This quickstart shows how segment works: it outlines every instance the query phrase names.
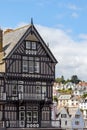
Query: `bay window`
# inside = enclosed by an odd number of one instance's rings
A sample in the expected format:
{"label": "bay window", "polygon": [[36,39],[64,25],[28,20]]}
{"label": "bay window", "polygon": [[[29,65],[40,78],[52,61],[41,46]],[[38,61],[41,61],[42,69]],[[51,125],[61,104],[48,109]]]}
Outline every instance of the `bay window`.
{"label": "bay window", "polygon": [[40,66],[39,59],[38,57],[29,57],[23,56],[23,72],[30,73],[39,73]]}

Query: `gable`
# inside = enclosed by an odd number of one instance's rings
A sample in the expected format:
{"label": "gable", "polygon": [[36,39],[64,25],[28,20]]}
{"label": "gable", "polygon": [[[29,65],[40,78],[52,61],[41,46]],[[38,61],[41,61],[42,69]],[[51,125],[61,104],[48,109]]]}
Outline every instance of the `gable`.
{"label": "gable", "polygon": [[17,49],[18,46],[25,40],[30,40],[33,41],[31,40],[38,41],[39,41],[45,50],[47,54],[48,54],[52,61],[52,62],[57,63],[57,61],[50,50],[45,43],[39,34],[36,29],[33,25],[27,25],[27,26],[17,29],[11,32],[4,35],[4,41],[3,39],[4,43],[5,58],[6,58],[10,56],[14,53],[15,49]]}
{"label": "gable", "polygon": [[26,38],[25,40],[27,40],[39,42],[39,41],[34,34],[29,34]]}
{"label": "gable", "polygon": [[60,108],[59,112],[59,116],[61,119],[61,115],[66,115],[67,118],[69,118],[69,115],[66,108]]}

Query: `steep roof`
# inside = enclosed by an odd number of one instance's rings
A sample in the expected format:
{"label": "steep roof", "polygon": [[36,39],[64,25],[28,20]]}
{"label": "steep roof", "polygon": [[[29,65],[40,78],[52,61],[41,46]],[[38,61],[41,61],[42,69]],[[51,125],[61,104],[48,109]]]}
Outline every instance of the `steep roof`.
{"label": "steep roof", "polygon": [[25,34],[29,33],[29,29],[31,29],[32,32],[32,29],[35,33],[35,35],[37,35],[39,40],[40,40],[41,43],[44,48],[48,54],[50,58],[51,58],[53,62],[57,63],[57,61],[52,53],[44,41],[41,37],[40,35],[34,26],[35,25],[30,24],[28,25],[27,25],[23,27],[13,30],[12,30],[9,32],[4,33],[3,36],[3,47],[5,54],[4,58],[6,58],[11,52],[14,48],[19,42],[21,39],[24,40],[22,39],[24,35],[25,37]]}
{"label": "steep roof", "polygon": [[7,56],[14,47],[25,33],[30,26],[31,25],[27,25],[27,26],[22,27],[11,31],[9,32],[4,33],[3,36],[3,47],[6,55],[4,56],[7,57]]}

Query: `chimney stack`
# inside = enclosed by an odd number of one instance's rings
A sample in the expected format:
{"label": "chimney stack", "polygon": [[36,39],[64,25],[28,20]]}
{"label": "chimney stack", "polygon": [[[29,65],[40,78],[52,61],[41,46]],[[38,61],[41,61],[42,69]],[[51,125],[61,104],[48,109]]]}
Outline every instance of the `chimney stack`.
{"label": "chimney stack", "polygon": [[3,30],[0,29],[0,52],[4,51],[3,50]]}

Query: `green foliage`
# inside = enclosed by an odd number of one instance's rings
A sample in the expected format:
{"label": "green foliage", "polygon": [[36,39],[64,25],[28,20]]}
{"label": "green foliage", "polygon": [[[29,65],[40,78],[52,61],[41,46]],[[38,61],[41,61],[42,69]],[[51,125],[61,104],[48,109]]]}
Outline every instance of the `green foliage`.
{"label": "green foliage", "polygon": [[83,110],[81,109],[80,110],[83,114]]}
{"label": "green foliage", "polygon": [[59,77],[61,78],[57,78],[56,77],[55,82],[59,83],[63,83],[64,85],[65,81],[64,76]]}
{"label": "green foliage", "polygon": [[73,92],[71,88],[66,90],[65,89],[59,90],[57,91],[60,93],[68,94],[72,94],[72,92]]}
{"label": "green foliage", "polygon": [[71,82],[77,84],[81,81],[79,80],[77,75],[73,75],[71,78]]}
{"label": "green foliage", "polygon": [[65,80],[63,74],[62,76],[55,79],[56,84],[57,83],[61,83],[65,84],[69,82],[71,82],[77,84],[81,81],[78,77],[77,75],[74,75],[70,78],[72,79],[69,79]]}
{"label": "green foliage", "polygon": [[87,96],[87,94],[83,94],[82,98],[86,98]]}
{"label": "green foliage", "polygon": [[58,101],[58,100],[56,96],[53,97],[53,101],[59,102]]}

